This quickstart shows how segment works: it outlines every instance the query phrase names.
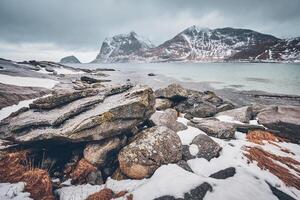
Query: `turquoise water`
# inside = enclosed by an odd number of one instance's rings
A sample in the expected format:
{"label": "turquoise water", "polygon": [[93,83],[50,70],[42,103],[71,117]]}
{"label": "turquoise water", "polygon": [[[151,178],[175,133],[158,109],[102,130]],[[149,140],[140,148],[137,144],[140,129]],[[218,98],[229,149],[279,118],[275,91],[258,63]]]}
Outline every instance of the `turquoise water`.
{"label": "turquoise water", "polygon": [[90,68],[105,67],[109,68],[111,67],[127,73],[139,73],[143,74],[153,72],[151,73],[161,74],[181,81],[192,82],[208,82],[215,88],[219,89],[227,87],[234,88],[241,90],[260,90],[272,93],[290,94],[295,95],[300,95],[300,64],[288,64],[266,63],[155,63],[139,64],[125,63],[123,64],[82,64],[81,67]]}

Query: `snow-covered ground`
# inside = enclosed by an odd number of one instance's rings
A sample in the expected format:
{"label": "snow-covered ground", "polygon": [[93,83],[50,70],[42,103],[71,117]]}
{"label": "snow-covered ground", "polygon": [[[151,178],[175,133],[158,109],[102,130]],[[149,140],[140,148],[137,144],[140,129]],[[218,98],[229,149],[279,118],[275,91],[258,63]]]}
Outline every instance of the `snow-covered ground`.
{"label": "snow-covered ground", "polygon": [[3,200],[33,200],[30,198],[30,194],[27,192],[22,192],[24,191],[25,183],[21,182],[13,184],[9,183],[0,183],[0,199]]}
{"label": "snow-covered ground", "polygon": [[0,74],[0,83],[14,85],[18,86],[37,87],[41,87],[49,89],[53,88],[53,87],[60,82],[51,79],[41,78],[26,77],[12,76],[8,75]]}
{"label": "snow-covered ground", "polygon": [[[268,171],[260,169],[255,163],[249,163],[247,159],[244,155],[245,151],[245,146],[251,147],[258,146],[269,152],[278,155],[290,157],[296,160],[300,161],[300,149],[299,145],[290,143],[283,142],[278,146],[271,144],[259,145],[246,140],[246,136],[244,133],[236,132],[236,139],[227,141],[212,137],[211,138],[221,146],[222,150],[218,158],[214,158],[209,161],[203,158],[189,159],[188,164],[194,173],[185,170],[175,164],[164,165],[157,169],[151,178],[140,180],[127,180],[117,181],[112,179],[108,179],[105,185],[99,186],[82,185],[78,186],[72,186],[63,188],[58,191],[62,200],[81,200],[105,187],[109,188],[116,192],[127,190],[132,195],[135,200],[151,200],[158,197],[166,195],[171,195],[179,198],[183,198],[184,193],[189,191],[204,182],[210,183],[213,187],[213,191],[207,193],[204,199],[209,200],[223,199],[224,200],[238,200],[242,199],[247,200],[278,200],[273,194],[266,181],[296,199],[300,199],[300,191],[293,187],[288,187],[277,177]],[[199,134],[205,134],[204,132],[196,128],[188,126],[187,130],[177,132],[183,144],[188,145],[192,142],[193,138]],[[237,173],[232,177],[225,179],[216,179],[208,177],[212,174],[229,167],[234,167]],[[294,155],[281,151],[281,146],[288,149],[296,155]],[[229,116],[221,116],[220,119],[224,121],[233,121]],[[179,117],[177,120],[186,124],[187,119]],[[250,124],[257,124],[257,120],[253,120]],[[122,197],[118,199],[126,199],[126,197]]]}

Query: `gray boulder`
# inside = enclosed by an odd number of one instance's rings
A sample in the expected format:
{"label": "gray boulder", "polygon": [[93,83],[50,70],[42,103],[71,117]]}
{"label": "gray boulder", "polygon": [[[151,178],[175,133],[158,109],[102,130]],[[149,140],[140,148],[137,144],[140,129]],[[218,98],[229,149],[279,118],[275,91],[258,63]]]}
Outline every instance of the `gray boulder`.
{"label": "gray boulder", "polygon": [[168,110],[157,112],[155,112],[150,118],[151,121],[157,126],[165,126],[171,129],[176,132],[187,129],[187,127],[182,123],[177,121],[177,116],[178,114],[176,110],[172,109],[166,109]]}
{"label": "gray boulder", "polygon": [[184,88],[178,84],[171,84],[165,88],[156,90],[155,92],[155,96],[159,98],[165,98],[170,99],[174,101],[179,101],[183,99],[186,99],[188,95],[188,91]]}
{"label": "gray boulder", "polygon": [[249,122],[251,119],[253,114],[251,106],[245,106],[243,107],[242,107],[234,109],[221,112],[216,115],[216,116],[220,116],[224,115],[232,117],[233,120],[239,121],[245,123],[249,123]]}
{"label": "gray boulder", "polygon": [[300,107],[298,106],[274,106],[276,107],[271,107],[264,109],[257,115],[258,121],[261,124],[270,129],[279,131],[281,133],[277,133],[281,136],[289,139],[298,143],[300,142]]}
{"label": "gray boulder", "polygon": [[172,101],[171,101],[168,99],[166,99],[156,98],[155,102],[155,106],[156,110],[164,110],[172,107]]}
{"label": "gray boulder", "polygon": [[105,163],[107,159],[107,156],[110,152],[115,151],[121,148],[122,142],[118,137],[116,137],[114,138],[105,140],[105,141],[94,142],[87,144],[87,145],[84,150],[83,154],[85,159],[95,166],[103,166]]}
{"label": "gray boulder", "polygon": [[[64,100],[64,104],[56,103],[57,99],[52,97],[46,100],[39,100],[32,105],[30,109],[15,116],[8,118],[1,122],[0,131],[0,139],[7,139],[19,142],[19,143],[49,139],[53,140],[82,141],[87,141],[100,140],[118,135],[130,131],[150,117],[154,111],[154,96],[151,88],[142,86],[137,86],[121,93],[111,94],[111,87],[101,91],[85,91],[74,98],[70,99],[65,96],[58,98]],[[45,107],[50,109],[43,109]]]}
{"label": "gray boulder", "polygon": [[199,158],[205,158],[206,160],[210,160],[215,157],[218,157],[221,150],[222,149],[219,144],[214,141],[208,136],[203,134],[199,134],[199,135],[195,137],[192,141],[191,145],[190,146],[190,151],[191,149],[191,148],[195,148],[196,157]]}
{"label": "gray boulder", "polygon": [[187,124],[194,127],[195,127],[203,131],[209,135],[215,137],[223,139],[228,139],[233,138],[236,130],[236,128],[235,124],[224,122],[220,121],[216,119],[210,118],[211,119],[193,120]]}
{"label": "gray boulder", "polygon": [[151,176],[157,168],[164,164],[175,163],[182,159],[182,155],[181,142],[179,136],[175,132],[168,128],[163,126],[156,126],[145,130],[139,134],[137,136],[133,142],[123,148],[119,153],[118,158],[120,166],[122,173],[131,178],[136,179],[142,179]]}
{"label": "gray boulder", "polygon": [[67,56],[62,58],[60,61],[60,63],[69,63],[75,64],[79,63],[77,64],[81,63],[75,56],[71,55],[72,56]]}

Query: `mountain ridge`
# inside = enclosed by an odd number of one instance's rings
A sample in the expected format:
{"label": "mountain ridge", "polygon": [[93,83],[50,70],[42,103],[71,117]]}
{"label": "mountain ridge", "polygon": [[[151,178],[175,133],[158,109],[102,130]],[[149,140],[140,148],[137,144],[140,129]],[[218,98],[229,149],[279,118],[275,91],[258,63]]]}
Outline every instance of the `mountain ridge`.
{"label": "mountain ridge", "polygon": [[262,33],[249,29],[234,28],[230,27],[212,29],[200,27],[194,25],[185,29],[170,39],[155,47],[149,40],[145,39],[134,32],[127,34],[120,34],[104,40],[99,53],[93,63],[111,63],[134,62],[174,62],[178,61],[185,62],[231,62],[235,61],[258,62],[300,62],[300,38],[281,39],[269,34]]}

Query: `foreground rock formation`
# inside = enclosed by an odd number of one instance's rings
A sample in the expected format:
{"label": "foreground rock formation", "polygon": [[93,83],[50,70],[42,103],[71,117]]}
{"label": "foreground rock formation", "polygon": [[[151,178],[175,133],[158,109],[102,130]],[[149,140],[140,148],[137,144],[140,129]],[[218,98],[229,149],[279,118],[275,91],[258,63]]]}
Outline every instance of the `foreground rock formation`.
{"label": "foreground rock formation", "polygon": [[[25,190],[34,199],[54,199],[55,194],[62,200],[75,198],[84,199],[111,199],[115,198],[126,199],[221,199],[217,194],[228,197],[226,185],[233,185],[240,191],[248,194],[247,187],[254,189],[256,193],[262,194],[259,189],[263,188],[266,199],[273,198],[279,193],[294,198],[299,190],[299,166],[297,145],[290,142],[299,143],[299,107],[294,106],[260,105],[239,107],[209,91],[202,92],[188,89],[176,84],[153,91],[150,87],[130,84],[117,85],[109,81],[106,75],[99,71],[95,71],[82,74],[60,76],[51,74],[52,78],[60,81],[49,94],[34,101],[29,105],[11,114],[0,122],[0,182],[26,182]],[[265,181],[269,179],[261,174],[273,175],[272,179],[280,181],[270,183]],[[86,193],[75,193],[85,187],[89,188]],[[70,190],[76,196],[70,196],[66,190]],[[258,177],[252,177],[255,172]],[[246,185],[240,188],[236,185]],[[270,153],[268,148],[275,151]],[[40,64],[35,63],[38,69]],[[278,152],[285,155],[277,155]]]}

